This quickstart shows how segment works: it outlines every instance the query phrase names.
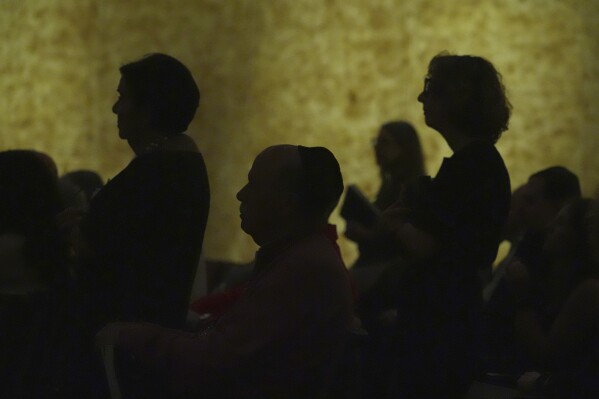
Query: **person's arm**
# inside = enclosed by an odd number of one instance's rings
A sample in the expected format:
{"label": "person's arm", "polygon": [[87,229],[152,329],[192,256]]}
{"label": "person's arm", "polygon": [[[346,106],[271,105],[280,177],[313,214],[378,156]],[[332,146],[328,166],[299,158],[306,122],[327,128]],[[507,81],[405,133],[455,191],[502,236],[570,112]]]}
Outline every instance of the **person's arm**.
{"label": "person's arm", "polygon": [[395,235],[403,251],[411,258],[418,261],[426,260],[432,258],[438,252],[438,244],[436,239],[432,234],[421,229],[408,222],[404,222],[399,225],[395,231]]}
{"label": "person's arm", "polygon": [[437,253],[438,245],[436,238],[430,233],[412,223],[409,219],[410,210],[405,208],[390,208],[383,213],[381,217],[380,222],[377,226],[377,234],[382,237],[386,236],[395,241],[403,254],[412,259],[419,261],[431,258]]}
{"label": "person's arm", "polygon": [[515,319],[515,327],[516,333],[519,338],[529,350],[531,355],[538,361],[550,364],[573,353],[579,352],[589,336],[596,330],[599,313],[599,280],[587,280],[577,287],[568,298],[548,333],[543,330],[535,312],[529,308],[522,308],[517,311]]}

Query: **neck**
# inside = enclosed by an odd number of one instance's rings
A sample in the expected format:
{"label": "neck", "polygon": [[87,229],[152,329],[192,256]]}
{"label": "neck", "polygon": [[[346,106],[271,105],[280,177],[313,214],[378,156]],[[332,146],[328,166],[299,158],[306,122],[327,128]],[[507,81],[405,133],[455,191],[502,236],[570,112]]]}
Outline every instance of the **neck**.
{"label": "neck", "polygon": [[451,128],[449,128],[441,132],[442,135],[445,139],[452,151],[454,153],[459,151],[475,141],[479,141],[481,139],[466,134],[461,131]]}
{"label": "neck", "polygon": [[314,221],[304,220],[298,220],[294,223],[285,223],[285,226],[290,226],[287,228],[282,228],[263,243],[259,244],[261,247],[268,246],[268,247],[290,241],[305,236],[322,228],[324,226]]}

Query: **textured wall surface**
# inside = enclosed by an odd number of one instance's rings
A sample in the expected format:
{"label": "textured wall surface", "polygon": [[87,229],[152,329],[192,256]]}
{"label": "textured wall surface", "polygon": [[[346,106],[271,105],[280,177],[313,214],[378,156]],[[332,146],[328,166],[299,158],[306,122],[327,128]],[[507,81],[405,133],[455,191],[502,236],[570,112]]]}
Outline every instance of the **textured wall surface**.
{"label": "textured wall surface", "polygon": [[[126,143],[119,141],[110,108],[115,97],[119,65],[155,50],[172,54],[188,65],[197,78],[203,95],[200,111],[190,130],[206,157],[212,188],[212,205],[205,245],[207,256],[247,261],[256,247],[240,230],[235,192],[243,185],[254,155],[269,144],[286,143],[328,146],[338,157],[347,183],[357,183],[371,196],[377,191],[378,179],[370,142],[381,122],[397,118],[411,120],[420,131],[427,158],[428,172],[434,175],[448,149],[437,133],[425,127],[417,99],[430,57],[443,50],[459,54],[476,54],[489,58],[503,74],[514,109],[510,128],[498,145],[510,170],[513,186],[523,183],[531,172],[555,164],[565,165],[580,175],[586,192],[590,194],[599,183],[599,45],[599,0],[245,0],[0,0],[0,148],[35,148],[54,156],[62,172],[78,168],[97,168],[107,179],[123,168],[132,156]],[[355,255],[353,246],[343,240],[343,251],[349,262]]]}

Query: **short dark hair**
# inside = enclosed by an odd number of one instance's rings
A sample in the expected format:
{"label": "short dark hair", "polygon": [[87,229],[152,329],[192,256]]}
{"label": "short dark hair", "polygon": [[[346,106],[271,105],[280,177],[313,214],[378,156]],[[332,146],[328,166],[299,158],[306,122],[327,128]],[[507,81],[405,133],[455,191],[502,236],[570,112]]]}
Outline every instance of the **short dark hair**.
{"label": "short dark hair", "polygon": [[441,52],[430,61],[428,69],[428,76],[431,81],[431,90],[437,95],[442,96],[448,100],[451,121],[456,127],[464,130],[468,135],[489,139],[494,143],[500,138],[502,132],[507,131],[511,110],[511,105],[506,96],[501,75],[489,61],[481,57],[466,55],[459,56]]}
{"label": "short dark hair", "polygon": [[168,134],[176,134],[184,132],[188,127],[194,117],[200,101],[200,91],[189,69],[175,58],[165,54],[154,53],[134,62],[124,65],[120,69],[121,75],[126,81],[133,99],[137,104],[148,107],[153,122],[156,128]]}
{"label": "short dark hair", "polygon": [[298,151],[301,162],[301,177],[299,187],[302,207],[308,215],[321,219],[327,219],[336,206],[344,189],[343,180],[339,164],[332,152],[326,148],[322,147],[310,147],[298,146]]}
{"label": "short dark hair", "polygon": [[529,179],[536,178],[541,178],[543,181],[543,195],[545,199],[557,201],[565,202],[574,198],[580,198],[582,194],[578,176],[566,168],[561,166],[554,166],[542,170],[531,175]]}

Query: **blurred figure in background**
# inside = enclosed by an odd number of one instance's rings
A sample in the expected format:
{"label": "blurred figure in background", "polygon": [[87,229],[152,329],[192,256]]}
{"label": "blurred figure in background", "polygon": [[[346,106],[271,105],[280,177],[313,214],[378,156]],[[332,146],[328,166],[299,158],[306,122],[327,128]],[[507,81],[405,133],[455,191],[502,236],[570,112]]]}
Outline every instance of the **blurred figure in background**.
{"label": "blurred figure in background", "polygon": [[[425,174],[423,154],[418,135],[415,129],[410,123],[403,121],[390,121],[381,126],[377,137],[374,142],[374,148],[381,179],[380,187],[373,205],[381,212],[397,202],[406,186],[420,176]],[[372,226],[365,226],[355,219],[347,218],[345,235],[351,240],[358,244],[360,256],[352,268],[357,268],[372,265],[379,261],[390,258],[388,253],[380,248],[380,243],[375,242]]]}
{"label": "blurred figure in background", "polygon": [[[359,292],[359,300],[356,305],[356,311],[364,327],[369,334],[365,372],[365,382],[373,389],[368,392],[374,397],[379,394],[377,390],[386,380],[382,358],[386,357],[390,340],[394,327],[398,292],[397,287],[401,278],[405,262],[394,244],[390,244],[387,240],[379,240],[375,233],[375,224],[366,225],[361,217],[353,217],[352,212],[343,207],[341,213],[346,220],[346,237],[358,244],[359,257],[349,270]],[[381,180],[380,187],[375,200],[371,205],[376,211],[377,215],[406,197],[408,186],[413,185],[425,173],[424,158],[418,134],[411,123],[404,121],[390,121],[382,125],[373,144]],[[349,190],[358,190],[354,187],[349,187],[346,196],[346,204],[352,194]],[[367,201],[361,194],[360,200]]]}
{"label": "blurred figure in background", "polygon": [[481,351],[481,365],[485,372],[500,373],[510,375],[519,374],[528,364],[528,360],[522,357],[520,348],[514,337],[514,313],[516,309],[509,284],[505,281],[504,274],[511,262],[519,262],[526,268],[533,285],[545,279],[547,272],[548,255],[544,249],[546,237],[557,215],[568,202],[581,196],[581,190],[578,178],[572,171],[560,166],[552,166],[531,175],[527,182],[515,191],[507,227],[509,235],[520,229],[517,240],[513,242],[509,258],[504,260],[494,271],[492,283],[485,288],[485,304],[483,314],[483,347]]}
{"label": "blurred figure in background", "polygon": [[542,252],[547,256],[543,275],[534,277],[522,262],[516,261],[508,265],[505,277],[510,286],[515,305],[515,332],[524,353],[530,357],[528,373],[520,379],[520,388],[542,394],[548,398],[595,398],[599,393],[599,343],[597,332],[599,316],[599,270],[591,248],[595,241],[593,226],[596,222],[596,203],[588,199],[576,199],[565,205],[548,230]]}
{"label": "blurred figure in background", "polygon": [[59,178],[59,182],[67,207],[79,207],[86,210],[92,198],[104,185],[103,179],[101,177],[97,172],[89,170],[77,170],[66,173]]}
{"label": "blurred figure in background", "polygon": [[55,219],[62,206],[57,184],[56,169],[52,160],[47,155],[33,151],[14,150],[0,152],[0,324],[0,396],[6,398],[64,398],[67,327],[66,307],[68,282],[67,247],[58,230]]}

